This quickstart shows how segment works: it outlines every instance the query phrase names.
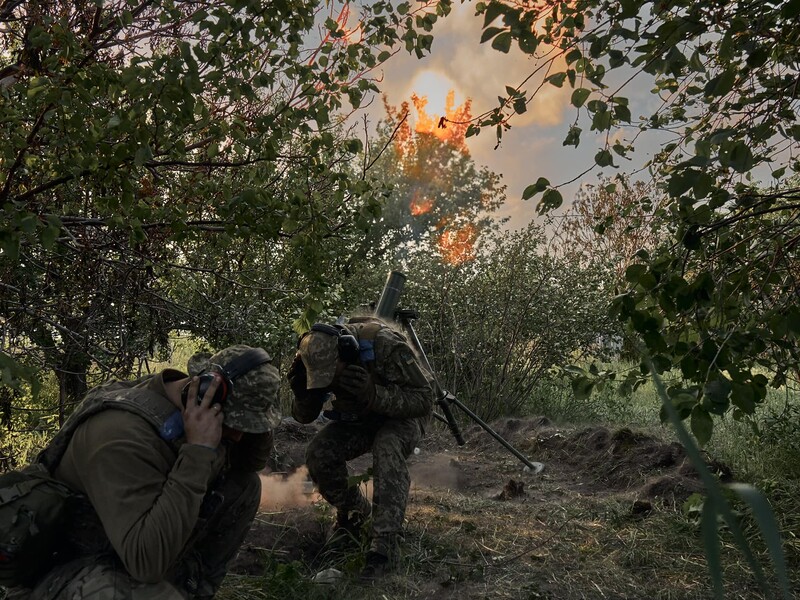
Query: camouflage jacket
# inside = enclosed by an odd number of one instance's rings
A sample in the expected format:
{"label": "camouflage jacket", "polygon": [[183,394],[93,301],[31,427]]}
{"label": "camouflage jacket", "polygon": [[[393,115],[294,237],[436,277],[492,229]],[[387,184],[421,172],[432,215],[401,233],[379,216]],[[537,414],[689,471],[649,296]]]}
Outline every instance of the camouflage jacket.
{"label": "camouflage jacket", "polygon": [[[362,347],[360,364],[368,370],[375,385],[375,396],[366,412],[370,414],[399,419],[415,418],[425,422],[429,419],[435,399],[432,377],[423,366],[403,334],[375,319],[352,320],[343,327],[356,338]],[[311,422],[318,416],[323,406],[323,401],[309,396],[295,398],[292,409],[292,416],[301,423]],[[350,405],[345,399],[334,399],[331,407],[336,410],[347,411]]]}

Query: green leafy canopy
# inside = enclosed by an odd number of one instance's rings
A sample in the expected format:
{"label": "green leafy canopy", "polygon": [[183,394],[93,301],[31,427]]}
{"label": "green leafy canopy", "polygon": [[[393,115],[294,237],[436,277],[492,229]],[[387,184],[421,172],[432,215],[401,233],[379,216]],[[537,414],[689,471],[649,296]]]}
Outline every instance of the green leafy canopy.
{"label": "green leafy canopy", "polygon": [[[800,222],[800,191],[798,187],[797,65],[800,58],[800,30],[796,26],[800,6],[797,2],[756,4],[704,2],[596,1],[527,6],[496,0],[476,5],[484,20],[484,43],[507,34],[520,43],[520,48],[535,58],[534,73],[547,72],[541,84],[572,88],[567,97],[578,115],[563,144],[576,147],[588,121],[590,130],[609,134],[595,156],[595,168],[616,168],[615,155],[627,156],[633,144],[618,141],[632,123],[640,140],[651,130],[673,134],[647,166],[665,198],[653,216],[671,239],[635,258],[625,274],[622,292],[611,305],[612,313],[642,340],[659,373],[677,371],[693,393],[675,392],[673,400],[699,440],[707,442],[713,429],[713,417],[732,410],[737,419],[753,413],[765,396],[766,385],[781,386],[799,361],[800,312],[797,306]],[[649,85],[659,99],[657,112],[634,122],[625,89]],[[539,197],[539,211],[549,212],[564,202],[555,184],[542,177],[525,189],[523,199]],[[510,127],[514,116],[513,107],[506,102],[478,119],[480,126]],[[504,52],[505,42],[493,46]],[[643,207],[652,197],[642,196]],[[539,85],[535,76],[528,85]]]}

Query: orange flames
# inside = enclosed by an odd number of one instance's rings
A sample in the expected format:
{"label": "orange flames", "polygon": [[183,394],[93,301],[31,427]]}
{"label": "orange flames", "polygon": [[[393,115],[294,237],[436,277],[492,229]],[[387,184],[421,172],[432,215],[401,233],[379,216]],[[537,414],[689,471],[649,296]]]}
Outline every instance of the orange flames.
{"label": "orange flames", "polygon": [[419,198],[419,192],[415,191],[414,197],[410,203],[410,212],[412,216],[419,216],[428,213],[433,209],[434,203],[433,199],[427,198]]}
{"label": "orange flames", "polygon": [[459,149],[463,152],[468,153],[465,135],[471,115],[471,100],[467,99],[462,106],[455,107],[455,90],[450,90],[446,98],[444,115],[429,115],[425,110],[428,100],[427,96],[419,96],[413,93],[411,98],[418,116],[414,131],[418,133],[434,135],[438,139]]}
{"label": "orange flames", "polygon": [[456,230],[447,230],[440,234],[438,241],[438,246],[444,260],[453,265],[457,265],[475,258],[474,247],[477,236],[477,230],[475,226],[470,223],[461,228]]}
{"label": "orange flames", "polygon": [[[426,96],[412,95],[411,100],[418,117],[413,127],[406,118],[410,110],[409,102],[403,102],[398,109],[389,105],[384,97],[385,107],[391,121],[397,123],[393,147],[401,170],[411,181],[419,181],[423,189],[429,186],[445,194],[448,190],[446,176],[433,169],[426,159],[425,148],[429,148],[432,141],[469,155],[466,139],[466,132],[471,118],[471,101],[467,100],[461,106],[455,107],[455,92],[451,89],[446,98],[444,116],[430,115],[425,111],[428,101]],[[437,236],[437,248],[446,263],[457,265],[475,258],[475,245],[478,235],[478,228],[471,223],[459,228],[454,226],[455,215],[441,215],[440,220],[433,226]],[[416,218],[431,213],[437,208],[434,198],[417,189],[409,203],[409,213]]]}
{"label": "orange flames", "polygon": [[391,120],[398,124],[393,145],[394,150],[406,170],[411,169],[418,142],[414,134],[425,136],[432,136],[441,142],[449,145],[469,155],[466,143],[466,132],[471,118],[471,100],[467,99],[462,105],[454,107],[455,90],[450,90],[447,96],[444,115],[430,115],[425,111],[428,101],[427,96],[412,94],[411,99],[417,114],[416,124],[413,129],[405,118],[411,111],[407,101],[402,102],[399,108],[392,107],[384,100],[385,109]]}

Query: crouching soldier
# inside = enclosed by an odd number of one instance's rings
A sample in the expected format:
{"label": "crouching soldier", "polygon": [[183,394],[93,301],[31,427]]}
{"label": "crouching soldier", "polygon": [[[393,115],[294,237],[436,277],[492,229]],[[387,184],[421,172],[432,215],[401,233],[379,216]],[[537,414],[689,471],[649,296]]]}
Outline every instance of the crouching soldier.
{"label": "crouching soldier", "polygon": [[[423,368],[403,335],[375,318],[353,319],[345,325],[316,324],[299,341],[297,354],[287,375],[295,397],[292,410],[293,417],[302,424],[316,420],[321,411],[330,420],[310,442],[305,454],[308,470],[320,493],[337,511],[337,528],[356,529],[371,516],[371,541],[362,578],[371,579],[397,568],[399,547],[411,479],[405,462],[423,435],[435,399],[431,378]],[[357,486],[348,486],[347,461],[369,452],[373,455],[373,498],[371,504]],[[329,409],[322,408],[331,399]]]}
{"label": "crouching soldier", "polygon": [[77,494],[68,523],[60,561],[28,589],[12,588],[8,597],[56,600],[212,599],[225,576],[228,562],[235,556],[253,520],[260,501],[261,482],[257,472],[265,467],[272,445],[272,431],[281,418],[276,406],[280,375],[263,349],[237,345],[190,362],[190,375],[171,369],[134,381],[113,381],[91,390],[38,460]]}

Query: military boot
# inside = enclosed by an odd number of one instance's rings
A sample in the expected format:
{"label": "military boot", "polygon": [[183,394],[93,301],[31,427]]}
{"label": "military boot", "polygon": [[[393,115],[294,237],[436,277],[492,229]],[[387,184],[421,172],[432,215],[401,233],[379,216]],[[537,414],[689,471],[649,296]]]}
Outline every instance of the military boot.
{"label": "military boot", "polygon": [[371,506],[370,501],[363,497],[357,508],[348,510],[344,509],[338,509],[336,520],[326,542],[326,547],[333,549],[339,549],[356,548],[360,547],[365,536],[365,527],[371,515]]}
{"label": "military boot", "polygon": [[372,541],[370,548],[365,557],[365,565],[359,576],[360,580],[366,582],[373,581],[397,570],[399,563],[399,540],[397,535],[376,536]]}

